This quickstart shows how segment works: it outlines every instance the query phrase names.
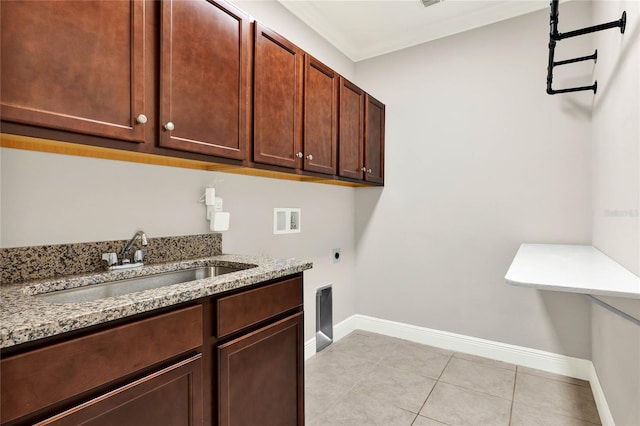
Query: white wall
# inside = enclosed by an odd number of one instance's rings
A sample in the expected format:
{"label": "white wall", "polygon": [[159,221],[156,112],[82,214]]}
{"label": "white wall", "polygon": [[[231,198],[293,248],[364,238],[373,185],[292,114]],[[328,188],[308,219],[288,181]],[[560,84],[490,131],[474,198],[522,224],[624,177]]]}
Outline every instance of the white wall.
{"label": "white wall", "polygon": [[355,64],[327,41],[292,14],[276,0],[230,0],[235,5],[250,15],[252,19],[257,21],[272,29],[315,57],[319,60],[347,78],[352,80],[355,70]]}
{"label": "white wall", "polygon": [[[552,96],[545,94],[549,15],[545,10],[358,63],[355,80],[387,105],[385,189],[360,189],[356,191],[357,313],[366,315],[579,357],[590,359],[590,304],[578,296],[508,286],[503,278],[521,242],[590,243],[590,109],[593,95],[586,93]],[[592,83],[592,63],[557,71],[555,88]],[[576,27],[591,21],[590,3],[574,2],[563,5],[563,28]],[[587,55],[592,47],[587,39],[562,42],[558,58]]]}
{"label": "white wall", "polygon": [[[600,88],[593,104],[593,157],[593,201],[592,205],[593,225],[593,244],[605,253],[636,274],[640,273],[640,136],[640,4],[636,1],[595,1],[593,9],[593,23],[604,23],[619,18],[625,9],[627,13],[627,27],[623,36],[618,30],[602,31],[595,36],[594,43],[599,55],[595,73]],[[592,316],[592,351],[594,365],[616,424],[621,425],[640,425],[640,328],[600,307],[594,306]],[[640,300],[605,298],[606,302],[640,319]]]}
{"label": "white wall", "polygon": [[[252,254],[267,254],[273,257],[293,257],[313,261],[315,268],[305,273],[305,340],[315,336],[315,289],[331,283],[334,289],[334,323],[340,322],[355,313],[354,192],[352,188],[260,178],[122,162],[24,151],[2,148],[0,152],[1,193],[0,214],[0,247],[10,247],[130,238],[137,229],[144,229],[150,237],[197,234],[208,232],[204,205],[197,203],[206,186],[216,179],[223,179],[217,184],[218,192],[223,198],[225,209],[231,213],[231,230],[223,234],[223,250],[229,253]],[[354,64],[275,1],[239,1],[239,7],[297,44],[344,75],[352,78]],[[272,235],[272,216],[274,207],[302,207],[302,234]],[[342,248],[342,261],[335,265],[332,261],[332,248]]]}

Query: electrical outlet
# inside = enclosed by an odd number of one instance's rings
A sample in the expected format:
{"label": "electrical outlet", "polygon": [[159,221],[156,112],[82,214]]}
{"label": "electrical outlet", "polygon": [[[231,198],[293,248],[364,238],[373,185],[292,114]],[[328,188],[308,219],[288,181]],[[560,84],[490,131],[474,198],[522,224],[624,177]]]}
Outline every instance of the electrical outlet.
{"label": "electrical outlet", "polygon": [[332,258],[333,256],[333,263],[339,263],[341,259],[341,249],[339,248],[334,248],[333,251]]}

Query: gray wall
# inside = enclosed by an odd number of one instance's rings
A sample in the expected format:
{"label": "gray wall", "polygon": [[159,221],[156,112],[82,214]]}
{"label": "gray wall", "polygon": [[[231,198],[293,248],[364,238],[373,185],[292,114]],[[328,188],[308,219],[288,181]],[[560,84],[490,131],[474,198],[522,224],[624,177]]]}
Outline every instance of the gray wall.
{"label": "gray wall", "polygon": [[[599,55],[595,73],[600,88],[593,104],[593,153],[592,157],[593,177],[593,245],[636,274],[640,274],[640,123],[640,7],[639,1],[598,1],[593,4],[593,23],[607,22],[619,17],[624,9],[627,13],[627,26],[624,36],[613,30],[598,33],[593,41]],[[592,359],[615,421],[619,425],[640,425],[640,328],[595,305],[592,311]],[[606,302],[640,319],[640,300],[605,298]]]}
{"label": "gray wall", "polygon": [[[224,209],[231,213],[231,229],[223,234],[223,252],[312,260],[315,267],[305,273],[305,338],[312,338],[315,332],[315,289],[330,283],[334,285],[334,318],[339,322],[355,313],[354,256],[354,189],[332,186],[149,165],[25,151],[4,148],[0,150],[1,194],[1,228],[0,247],[12,247],[131,238],[137,229],[142,229],[151,237],[205,233],[209,231],[204,204],[198,202],[206,187],[215,180],[223,180],[215,185],[224,202]],[[301,234],[272,235],[274,207],[300,207],[302,211]],[[342,263],[332,263],[332,248],[342,248]]]}
{"label": "gray wall", "polygon": [[[585,93],[551,97],[545,93],[549,11],[545,10],[358,63],[356,69],[357,81],[387,104],[386,188],[356,190],[357,313],[386,319],[584,358],[591,358],[590,309],[588,302],[576,295],[545,292],[506,285],[504,276],[521,242],[590,244],[591,208],[590,107],[594,95]],[[590,3],[572,2],[563,5],[562,24],[572,28],[591,21]],[[555,87],[592,82],[592,64],[558,71]],[[583,56],[591,50],[590,40],[564,41],[559,53],[562,57]]]}
{"label": "gray wall", "polygon": [[[197,234],[208,232],[204,204],[197,203],[206,187],[215,180],[224,180],[215,186],[224,200],[224,210],[231,212],[231,229],[223,234],[223,250],[228,253],[261,254],[285,258],[293,257],[314,261],[314,269],[305,272],[305,339],[315,336],[315,289],[330,283],[334,285],[334,320],[338,322],[355,314],[354,193],[352,188],[251,177],[123,162],[24,151],[2,148],[0,152],[0,219],[0,247],[10,247],[130,238],[137,229],[144,229],[150,237]],[[316,33],[310,30],[278,3],[259,2],[238,2],[240,7],[295,42],[344,75],[352,77],[355,65]],[[302,234],[272,235],[273,207],[302,207]],[[332,260],[332,248],[342,248],[342,261],[334,265]]]}

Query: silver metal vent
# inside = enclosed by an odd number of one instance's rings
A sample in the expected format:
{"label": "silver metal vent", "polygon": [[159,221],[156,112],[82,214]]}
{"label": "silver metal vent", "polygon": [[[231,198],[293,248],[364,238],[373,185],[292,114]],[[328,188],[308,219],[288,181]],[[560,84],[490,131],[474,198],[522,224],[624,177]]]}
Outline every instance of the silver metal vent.
{"label": "silver metal vent", "polygon": [[427,7],[438,3],[444,0],[420,0],[420,1],[424,7]]}
{"label": "silver metal vent", "polygon": [[318,352],[330,345],[333,341],[332,301],[332,285],[328,285],[317,289],[316,294],[316,352]]}

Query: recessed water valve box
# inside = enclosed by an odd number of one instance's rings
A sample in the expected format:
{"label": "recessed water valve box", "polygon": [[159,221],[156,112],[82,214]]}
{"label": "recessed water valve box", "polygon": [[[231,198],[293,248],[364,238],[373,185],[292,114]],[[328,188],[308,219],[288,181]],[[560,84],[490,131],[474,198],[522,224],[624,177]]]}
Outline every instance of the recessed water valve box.
{"label": "recessed water valve box", "polygon": [[274,208],[273,225],[273,234],[282,234],[297,233],[301,232],[301,208]]}

